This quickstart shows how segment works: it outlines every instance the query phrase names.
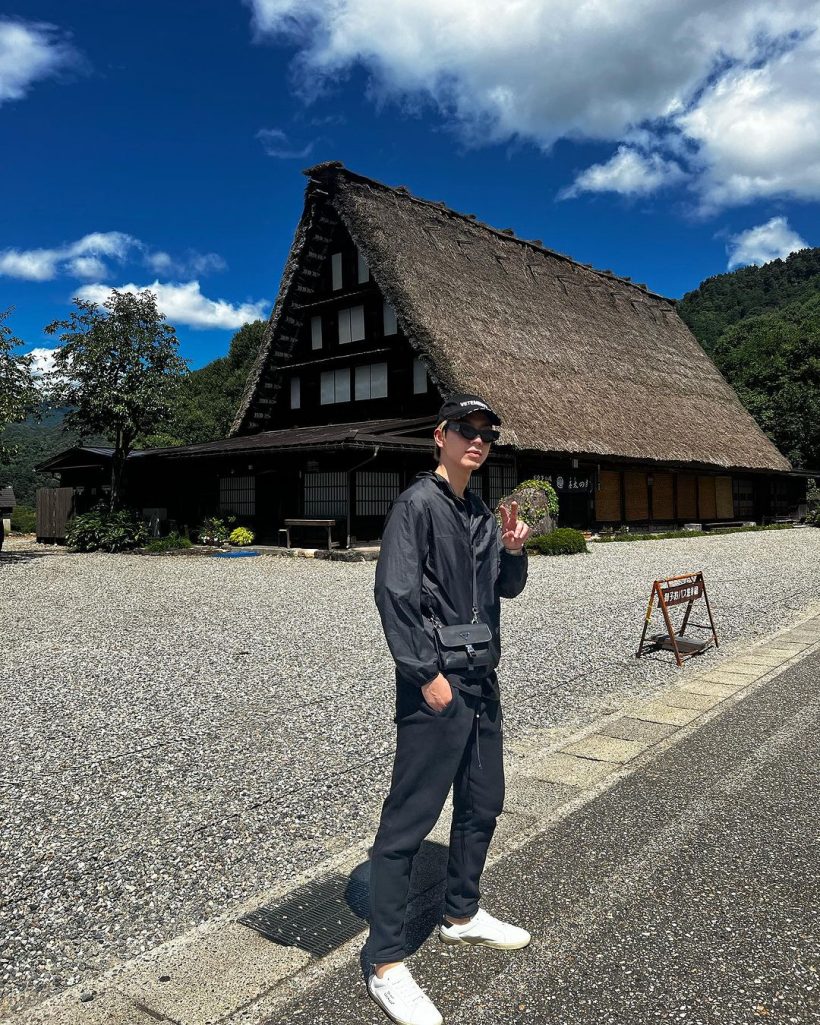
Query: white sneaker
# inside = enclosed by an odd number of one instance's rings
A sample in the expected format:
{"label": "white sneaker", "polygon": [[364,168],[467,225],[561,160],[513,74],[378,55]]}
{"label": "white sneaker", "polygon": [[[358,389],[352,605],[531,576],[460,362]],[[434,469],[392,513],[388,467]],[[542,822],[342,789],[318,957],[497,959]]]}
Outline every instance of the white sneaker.
{"label": "white sneaker", "polygon": [[386,1013],[392,1020],[400,1025],[442,1025],[443,1018],[433,1003],[415,982],[409,970],[403,962],[385,972],[381,979],[372,971],[367,984],[369,995]]}
{"label": "white sneaker", "polygon": [[480,908],[474,917],[468,922],[462,925],[454,925],[445,921],[439,927],[439,937],[446,944],[466,944],[481,945],[504,950],[512,950],[524,948],[531,942],[530,932],[516,926],[499,921]]}

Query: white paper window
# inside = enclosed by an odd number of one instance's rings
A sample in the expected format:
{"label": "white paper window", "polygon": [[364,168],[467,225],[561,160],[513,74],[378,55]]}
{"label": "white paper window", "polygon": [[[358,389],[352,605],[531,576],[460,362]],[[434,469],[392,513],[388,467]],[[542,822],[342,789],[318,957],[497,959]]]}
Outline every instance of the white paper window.
{"label": "white paper window", "polygon": [[358,283],[360,284],[368,282],[370,278],[369,267],[365,257],[360,253],[358,253]]}
{"label": "white paper window", "polygon": [[332,254],[331,259],[332,283],[332,288],[334,291],[342,288],[343,281],[342,276],[342,255],[340,252]]}
{"label": "white paper window", "polygon": [[322,320],[321,316],[315,316],[311,318],[311,337],[312,349],[316,350],[322,348]]}
{"label": "white paper window", "polygon": [[384,336],[393,335],[397,333],[397,322],[395,310],[387,301],[383,301],[383,312]]}
{"label": "white paper window", "polygon": [[355,387],[354,396],[356,400],[364,400],[374,398],[382,398],[387,396],[387,363],[379,363],[356,367],[355,372]]}
{"label": "white paper window", "polygon": [[365,339],[364,316],[364,306],[357,306],[351,308],[338,310],[338,317],[339,344],[344,344]]}
{"label": "white paper window", "polygon": [[300,378],[296,376],[290,379],[290,403],[291,409],[300,409]]}
{"label": "white paper window", "polygon": [[348,367],[340,370],[322,372],[320,382],[320,404],[331,404],[350,401],[350,371]]}
{"label": "white paper window", "polygon": [[426,368],[420,359],[416,358],[413,364],[413,386],[414,394],[426,393],[428,387],[427,382],[428,381]]}

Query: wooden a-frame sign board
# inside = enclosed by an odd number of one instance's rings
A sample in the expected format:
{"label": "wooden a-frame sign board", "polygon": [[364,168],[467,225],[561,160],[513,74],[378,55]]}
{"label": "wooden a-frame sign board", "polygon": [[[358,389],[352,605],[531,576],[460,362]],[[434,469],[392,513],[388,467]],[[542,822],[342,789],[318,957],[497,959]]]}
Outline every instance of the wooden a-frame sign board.
{"label": "wooden a-frame sign board", "polygon": [[[636,657],[640,657],[646,648],[653,649],[660,648],[674,652],[678,666],[682,665],[684,660],[702,652],[713,643],[717,647],[719,643],[710,606],[703,573],[699,572],[654,581],[647,610],[642,634]],[[667,634],[660,633],[653,636],[647,641],[646,637],[656,601],[662,612],[667,630]],[[704,601],[709,621],[708,625],[689,622],[694,603],[700,599]],[[686,609],[680,630],[676,631],[669,612],[670,607],[686,603]],[[701,641],[683,637],[687,627],[710,630],[713,638]]]}

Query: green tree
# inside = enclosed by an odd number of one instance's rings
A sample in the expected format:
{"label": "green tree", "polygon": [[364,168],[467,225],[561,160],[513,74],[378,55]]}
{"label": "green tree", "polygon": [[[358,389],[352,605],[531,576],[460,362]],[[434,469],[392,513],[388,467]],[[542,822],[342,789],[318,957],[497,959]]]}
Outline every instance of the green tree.
{"label": "green tree", "polygon": [[112,511],[121,506],[125,463],[137,437],[158,431],[169,419],[180,380],[187,371],[186,362],[178,356],[176,333],[157,308],[155,295],[147,290],[137,293],[113,291],[101,307],[92,301],[74,299],[75,307],[68,319],[51,323],[45,329],[48,334],[59,334],[61,344],[55,355],[50,381],[53,401],[71,408],[63,421],[67,430],[75,430],[82,436],[98,434],[107,438],[113,446],[110,507]]}
{"label": "green tree", "polygon": [[32,371],[32,356],[15,354],[13,350],[23,343],[13,335],[11,328],[4,322],[11,313],[10,309],[0,313],[0,463],[9,463],[16,450],[16,446],[7,444],[4,439],[5,429],[9,424],[22,421],[39,409],[42,397],[37,387]]}

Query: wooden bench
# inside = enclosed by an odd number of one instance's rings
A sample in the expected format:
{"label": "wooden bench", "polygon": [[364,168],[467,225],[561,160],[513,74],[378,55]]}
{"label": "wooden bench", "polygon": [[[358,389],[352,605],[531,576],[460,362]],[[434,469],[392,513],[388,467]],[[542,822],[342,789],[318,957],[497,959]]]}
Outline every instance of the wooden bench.
{"label": "wooden bench", "polygon": [[288,518],[284,519],[286,538],[286,544],[287,548],[291,548],[291,534],[290,532],[292,527],[317,527],[327,529],[327,541],[329,550],[338,543],[332,541],[332,530],[336,525],[336,519]]}

